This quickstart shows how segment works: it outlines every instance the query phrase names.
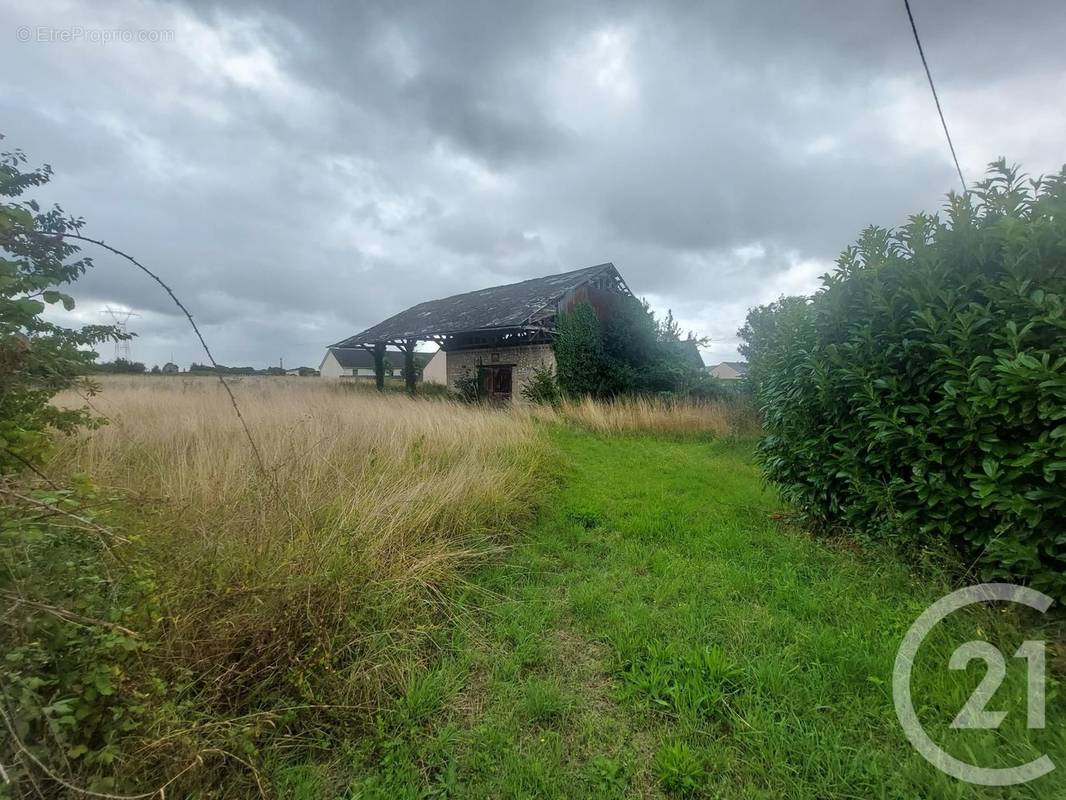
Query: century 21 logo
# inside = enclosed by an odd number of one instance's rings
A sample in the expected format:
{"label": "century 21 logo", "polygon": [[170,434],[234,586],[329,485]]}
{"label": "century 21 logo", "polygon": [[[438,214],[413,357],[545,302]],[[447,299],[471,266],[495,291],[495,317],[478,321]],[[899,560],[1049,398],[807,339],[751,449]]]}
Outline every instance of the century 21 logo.
{"label": "century 21 logo", "polygon": [[[931,630],[949,615],[966,606],[989,601],[1011,602],[1026,605],[1043,613],[1054,603],[1051,598],[1033,589],[1002,583],[989,583],[964,588],[945,596],[923,612],[909,630],[897,654],[893,676],[893,691],[896,713],[907,737],[922,756],[943,772],[964,781],[985,786],[1009,786],[1034,780],[1056,768],[1046,754],[1027,763],[1007,768],[987,768],[965,762],[947,753],[927,735],[916,715],[911,694],[911,675],[914,659],[923,641]],[[949,670],[964,670],[973,659],[983,660],[987,666],[987,673],[950,725],[957,729],[996,729],[1004,722],[1006,712],[989,711],[985,708],[1006,677],[1006,660],[1000,650],[988,642],[970,641],[958,647],[949,659]],[[1029,728],[1045,728],[1045,643],[1041,641],[1026,641],[1014,652],[1014,657],[1027,659],[1027,722]]]}

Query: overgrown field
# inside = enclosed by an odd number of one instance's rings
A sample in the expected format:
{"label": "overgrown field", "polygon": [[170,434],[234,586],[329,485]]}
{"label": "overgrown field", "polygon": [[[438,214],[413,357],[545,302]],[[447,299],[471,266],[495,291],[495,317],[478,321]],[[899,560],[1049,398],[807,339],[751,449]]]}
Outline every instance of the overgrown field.
{"label": "overgrown field", "polygon": [[[22,716],[24,736],[38,739],[38,754],[60,772],[110,790],[106,775],[119,774],[118,787],[152,789],[188,765],[196,765],[171,789],[227,781],[253,792],[261,753],[335,746],[338,728],[355,737],[389,695],[432,656],[458,608],[449,600],[464,571],[507,543],[509,536],[530,520],[544,489],[545,444],[529,418],[449,403],[416,401],[395,395],[382,396],[309,379],[237,381],[233,388],[267,470],[263,475],[229,401],[215,380],[108,379],[91,405],[111,423],[62,442],[46,472],[58,482],[82,486],[78,497],[54,493],[37,502],[62,506],[85,522],[52,525],[36,534],[33,548],[4,547],[5,586],[28,602],[6,620],[5,639],[15,650],[6,667],[8,712]],[[70,637],[62,622],[39,612],[44,604],[133,630],[134,637],[100,626],[112,639]],[[71,393],[56,401],[81,406],[85,399]],[[53,640],[53,652],[39,646],[42,638]]]}
{"label": "overgrown field", "polygon": [[[555,409],[501,410],[386,395],[314,379],[243,379],[232,386],[267,470],[264,475],[225,394],[213,379],[109,378],[91,404],[111,423],[60,443],[46,477],[19,491],[25,504],[19,530],[0,528],[4,590],[17,601],[1,620],[3,707],[17,736],[0,740],[0,759],[21,796],[68,796],[56,777],[108,795],[165,790],[165,796],[318,798],[563,797],[885,798],[1054,797],[1065,792],[1061,770],[1029,786],[1009,791],[969,788],[938,773],[911,749],[895,721],[890,690],[892,663],[900,638],[921,610],[951,587],[933,567],[920,572],[889,554],[812,539],[764,484],[752,462],[751,417],[739,404],[567,403]],[[1060,632],[1029,617],[978,612],[961,616],[924,650],[914,694],[928,729],[954,753],[995,766],[1024,760],[1041,751],[1066,764],[1060,661],[1051,654],[1046,731],[1026,731],[1018,697],[1025,670],[1014,662],[996,707],[1012,712],[1003,731],[950,731],[948,725],[984,672],[939,672],[957,642],[977,638],[1060,640]],[[81,406],[75,393],[58,401]]]}

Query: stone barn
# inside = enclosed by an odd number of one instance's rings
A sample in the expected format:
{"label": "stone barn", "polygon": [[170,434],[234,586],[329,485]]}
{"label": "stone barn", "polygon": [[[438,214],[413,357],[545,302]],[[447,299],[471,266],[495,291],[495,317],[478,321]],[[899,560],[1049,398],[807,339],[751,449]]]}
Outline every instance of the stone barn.
{"label": "stone barn", "polygon": [[[477,379],[482,396],[497,402],[521,401],[523,387],[538,368],[554,369],[555,361],[551,344],[561,315],[583,301],[589,303],[602,320],[617,302],[634,301],[633,295],[613,264],[604,264],[420,303],[332,346],[341,349],[360,348],[374,354],[379,387],[383,385],[386,348],[394,347],[403,352],[407,361],[413,360],[418,342],[435,342],[446,354],[447,386],[456,391],[463,379]],[[409,390],[414,390],[414,382],[408,381]]]}

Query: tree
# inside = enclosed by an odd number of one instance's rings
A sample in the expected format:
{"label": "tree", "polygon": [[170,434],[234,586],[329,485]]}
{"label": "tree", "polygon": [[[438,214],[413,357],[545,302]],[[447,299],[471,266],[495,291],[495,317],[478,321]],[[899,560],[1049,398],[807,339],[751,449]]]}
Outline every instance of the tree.
{"label": "tree", "polygon": [[111,362],[100,362],[93,365],[93,371],[102,373],[121,374],[143,374],[146,370],[146,365],[141,362],[130,361],[122,358],[118,358]]}
{"label": "tree", "polygon": [[75,307],[74,299],[59,289],[73,282],[92,266],[91,258],[77,256],[80,249],[62,239],[62,233],[78,230],[83,220],[66,216],[59,206],[43,212],[34,200],[16,200],[29,189],[47,184],[53,172],[48,165],[25,172],[26,156],[18,149],[0,154],[0,475],[9,474],[37,464],[49,448],[49,428],[67,433],[93,421],[87,409],[60,410],[48,402],[58,392],[74,385],[90,368],[97,355],[89,348],[104,341],[124,336],[113,326],[92,325],[75,330],[48,321],[42,316],[47,306],[59,304],[69,311]]}
{"label": "tree", "polygon": [[[636,301],[628,298],[617,301],[601,323],[591,305],[583,302],[561,317],[554,345],[559,386],[566,395],[578,397],[589,395],[604,398],[626,394],[689,393],[707,385],[709,380],[698,357],[698,346],[704,341],[691,336],[682,340],[680,327],[670,311],[662,321],[658,321],[646,301]],[[693,359],[692,347],[697,348]]]}
{"label": "tree", "polygon": [[765,367],[766,356],[775,351],[797,335],[797,328],[802,322],[809,308],[810,299],[803,296],[782,296],[778,300],[749,310],[744,326],[738,332],[741,343],[738,349],[749,365],[748,383],[753,389],[758,386],[762,371]]}

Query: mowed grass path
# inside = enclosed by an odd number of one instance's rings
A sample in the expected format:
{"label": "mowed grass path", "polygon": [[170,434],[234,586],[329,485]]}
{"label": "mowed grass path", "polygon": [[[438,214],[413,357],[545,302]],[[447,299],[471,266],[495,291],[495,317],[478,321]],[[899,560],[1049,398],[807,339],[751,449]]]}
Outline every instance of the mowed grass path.
{"label": "mowed grass path", "polygon": [[[428,672],[413,676],[394,713],[381,717],[377,732],[341,757],[357,777],[343,788],[325,778],[336,771],[302,767],[278,770],[281,789],[293,797],[607,798],[681,796],[740,798],[1064,797],[1066,754],[1061,726],[1031,735],[1013,725],[1008,732],[946,732],[946,726],[984,673],[983,666],[920,683],[914,692],[932,732],[951,737],[955,753],[997,767],[1026,760],[1046,749],[1062,764],[1058,771],[1032,784],[1007,790],[972,787],[943,776],[914,753],[898,728],[890,694],[891,670],[899,640],[922,609],[950,588],[883,557],[822,543],[781,521],[779,502],[762,486],[747,445],[640,438],[604,438],[561,428],[552,432],[562,462],[559,486],[529,536],[495,566],[479,571],[467,594],[453,640],[443,643],[443,658]],[[941,669],[954,646],[991,628],[1018,632],[1014,620],[979,611],[949,626],[944,646],[930,645]],[[1024,666],[1012,665],[1005,695],[1024,682]],[[1062,721],[1062,700],[1051,690],[1047,718]],[[1024,719],[1024,709],[1003,701],[991,705]]]}

